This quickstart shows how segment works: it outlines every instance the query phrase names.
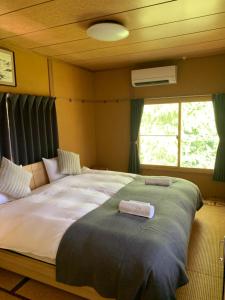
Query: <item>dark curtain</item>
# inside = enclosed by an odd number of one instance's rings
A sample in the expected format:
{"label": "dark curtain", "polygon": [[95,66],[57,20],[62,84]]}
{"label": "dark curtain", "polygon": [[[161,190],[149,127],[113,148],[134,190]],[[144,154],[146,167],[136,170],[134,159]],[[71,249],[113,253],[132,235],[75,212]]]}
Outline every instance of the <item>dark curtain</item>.
{"label": "dark curtain", "polygon": [[221,94],[217,94],[213,96],[213,104],[215,116],[215,119],[217,131],[219,138],[219,143],[216,156],[215,166],[214,170],[213,179],[217,181],[225,181],[225,93]]}
{"label": "dark curtain", "polygon": [[8,106],[9,123],[12,154],[12,158],[15,163],[25,165],[40,161],[42,157],[49,158],[53,157],[57,155],[58,141],[58,134],[55,103],[55,98],[46,96],[37,96],[21,94],[10,94],[7,100]]}
{"label": "dark curtain", "polygon": [[6,93],[0,93],[0,159],[4,156],[9,159],[11,159],[10,150],[9,136],[7,119],[6,104]]}
{"label": "dark curtain", "polygon": [[138,145],[137,143],[138,137],[141,121],[144,105],[144,99],[135,99],[131,100],[131,109],[130,130],[130,148],[129,165],[129,169],[128,169],[130,173],[134,173],[138,174],[140,171],[140,163],[138,149]]}

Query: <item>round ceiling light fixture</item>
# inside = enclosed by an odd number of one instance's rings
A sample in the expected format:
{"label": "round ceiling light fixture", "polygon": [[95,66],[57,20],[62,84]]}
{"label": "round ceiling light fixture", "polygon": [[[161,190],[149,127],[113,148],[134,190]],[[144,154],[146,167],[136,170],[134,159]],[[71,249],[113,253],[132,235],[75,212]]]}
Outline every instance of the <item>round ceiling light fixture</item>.
{"label": "round ceiling light fixture", "polygon": [[129,35],[129,31],[127,28],[120,24],[116,22],[112,21],[106,21],[102,22],[96,23],[90,26],[87,30],[87,35],[92,38],[97,40],[104,41],[116,41],[124,39],[128,37]]}

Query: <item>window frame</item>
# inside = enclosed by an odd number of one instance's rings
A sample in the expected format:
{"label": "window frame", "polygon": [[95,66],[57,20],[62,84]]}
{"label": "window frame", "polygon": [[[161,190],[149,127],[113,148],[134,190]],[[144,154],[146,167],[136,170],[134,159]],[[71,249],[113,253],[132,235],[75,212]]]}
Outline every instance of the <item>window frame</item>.
{"label": "window frame", "polygon": [[[181,109],[181,105],[182,103],[191,102],[207,102],[211,101],[212,103],[212,97],[208,96],[179,96],[178,97],[174,97],[150,98],[145,98],[144,103],[144,105],[160,104],[177,103],[178,103],[178,136],[177,134],[178,143],[177,166],[154,165],[152,164],[140,164],[140,168],[143,169],[161,170],[166,171],[176,171],[184,173],[196,173],[209,174],[213,174],[213,169],[195,168],[184,167],[180,166],[181,160],[181,128],[182,122],[181,118],[182,116]],[[140,133],[138,136],[138,148],[140,148]]]}

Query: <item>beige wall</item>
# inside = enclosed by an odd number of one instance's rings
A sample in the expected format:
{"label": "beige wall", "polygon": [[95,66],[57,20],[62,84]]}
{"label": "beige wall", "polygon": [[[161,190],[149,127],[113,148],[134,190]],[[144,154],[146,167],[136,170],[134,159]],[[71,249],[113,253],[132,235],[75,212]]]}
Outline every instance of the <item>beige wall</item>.
{"label": "beige wall", "polygon": [[[225,91],[225,55],[215,56],[182,60],[175,62],[178,66],[178,84],[174,85],[137,88],[130,88],[130,70],[126,69],[105,71],[95,72],[95,99],[110,99],[140,97],[151,97],[202,94],[220,92]],[[109,169],[127,171],[129,152],[129,133],[130,111],[128,102],[118,102],[120,103],[100,104],[96,105],[96,130],[97,152],[97,164],[111,168]],[[212,182],[212,175],[208,174],[204,174],[172,172],[142,170],[142,174],[170,175],[189,179],[198,184],[206,197],[221,197],[225,198],[225,183]],[[155,63],[151,66],[160,66],[160,63]],[[150,65],[143,67],[150,67]]]}
{"label": "beige wall", "polygon": [[[57,97],[72,98],[83,98],[93,99],[93,74],[89,72],[68,64],[61,63],[57,61],[52,61],[50,71],[52,80],[49,81],[48,66],[48,58],[40,55],[4,44],[0,44],[0,46],[15,51],[15,58],[17,85],[16,87],[0,86],[0,92],[27,93],[41,95],[50,95],[50,90],[49,86],[51,81],[51,94]],[[85,104],[70,102],[66,100],[56,100],[59,135],[59,143],[62,148],[80,153],[81,159],[81,163],[90,166],[94,165],[96,160],[95,127],[95,123],[94,114],[95,112],[93,104]]]}

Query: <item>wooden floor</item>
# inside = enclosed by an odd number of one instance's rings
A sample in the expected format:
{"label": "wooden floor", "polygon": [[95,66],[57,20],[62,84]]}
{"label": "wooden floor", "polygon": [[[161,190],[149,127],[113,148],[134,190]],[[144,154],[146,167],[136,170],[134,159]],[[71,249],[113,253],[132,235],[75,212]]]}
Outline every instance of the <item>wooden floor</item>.
{"label": "wooden floor", "polygon": [[[219,260],[219,256],[222,255],[222,248],[220,255],[219,250],[219,242],[225,234],[225,205],[216,204],[209,201],[197,214],[193,225],[189,248],[188,264],[187,269],[189,280],[189,284],[177,290],[177,300],[221,300],[222,298],[223,265]],[[83,300],[81,298],[40,283],[10,272],[0,269],[0,300],[14,300],[18,299],[31,300]]]}

